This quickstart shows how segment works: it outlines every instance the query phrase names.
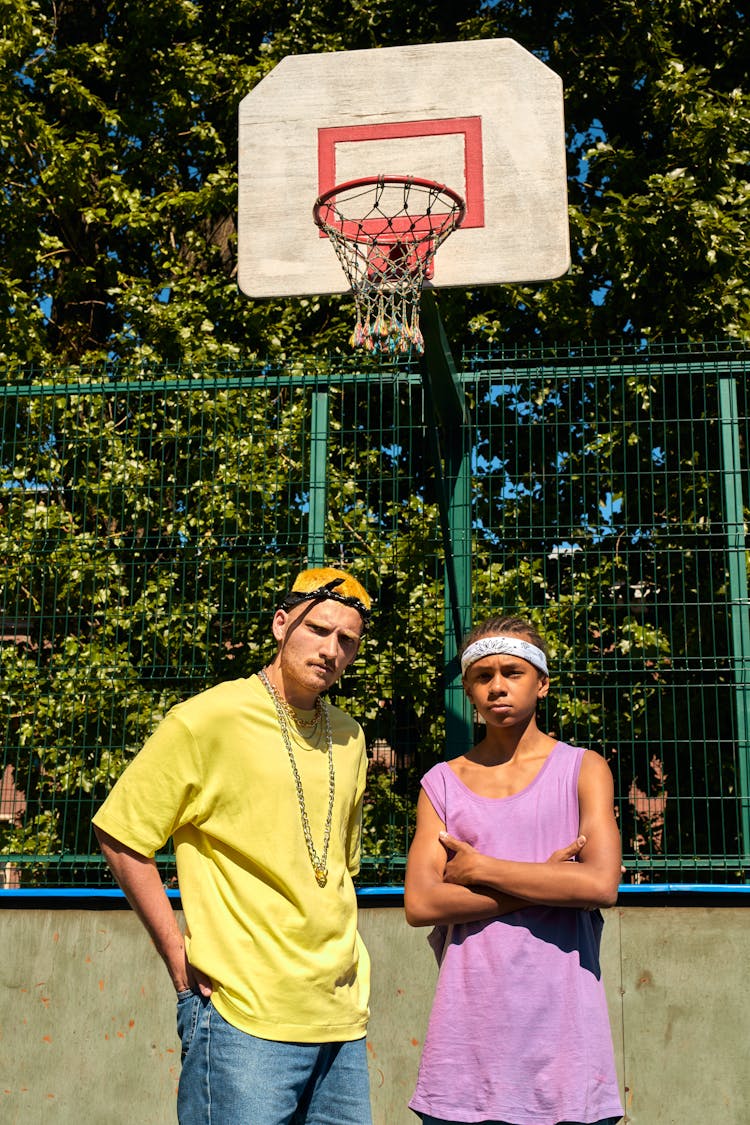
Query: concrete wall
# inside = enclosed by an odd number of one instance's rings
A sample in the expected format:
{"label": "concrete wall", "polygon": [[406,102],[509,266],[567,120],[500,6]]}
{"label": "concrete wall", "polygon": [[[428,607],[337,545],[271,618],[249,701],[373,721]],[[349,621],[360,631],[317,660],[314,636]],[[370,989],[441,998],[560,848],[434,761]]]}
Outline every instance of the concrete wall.
{"label": "concrete wall", "polygon": [[[174,1125],[179,1059],[171,985],[159,960],[135,917],[126,909],[0,909],[0,1121],[8,1125]],[[750,1037],[750,987],[747,910],[740,907],[627,907],[608,911],[603,944],[603,970],[628,1121],[642,1125],[746,1125],[750,1118],[750,1068],[746,1059]],[[365,907],[361,912],[361,930],[373,959],[372,1018],[369,1045],[375,1125],[416,1125],[417,1119],[406,1107],[413,1085],[435,977],[435,965],[423,932],[407,928],[400,907]]]}

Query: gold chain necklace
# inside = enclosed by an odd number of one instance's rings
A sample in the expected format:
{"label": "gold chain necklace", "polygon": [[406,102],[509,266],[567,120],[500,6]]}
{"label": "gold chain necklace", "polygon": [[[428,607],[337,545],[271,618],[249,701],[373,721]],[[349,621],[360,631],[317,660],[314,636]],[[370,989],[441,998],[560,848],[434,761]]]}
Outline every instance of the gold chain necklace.
{"label": "gold chain necklace", "polygon": [[270,681],[264,670],[260,670],[257,675],[271,697],[277,716],[283,741],[290,761],[295,784],[303,832],[310,860],[318,886],[325,887],[328,878],[327,859],[331,829],[335,790],[335,780],[332,735],[328,707],[319,697],[316,701],[316,722],[318,706],[322,715],[326,738],[328,765],[329,795],[327,814],[325,822],[322,853],[318,854],[313,843],[301,779],[297,766],[287,724],[287,716],[282,702],[283,698]]}
{"label": "gold chain necklace", "polygon": [[281,694],[267,676],[267,672],[265,668],[258,674],[262,681],[273,698],[275,703],[282,708],[286,715],[303,734],[307,729],[309,733],[304,736],[309,737],[315,730],[323,716],[323,706],[320,697],[316,697],[314,708],[314,714],[311,720],[301,718],[296,710]]}
{"label": "gold chain necklace", "polygon": [[283,697],[269,680],[272,692],[276,701],[280,703],[287,717],[292,720],[297,727],[302,731],[307,730],[311,732],[317,727],[322,717],[322,704],[319,697],[315,700],[314,714],[312,719],[303,719],[292,705]]}

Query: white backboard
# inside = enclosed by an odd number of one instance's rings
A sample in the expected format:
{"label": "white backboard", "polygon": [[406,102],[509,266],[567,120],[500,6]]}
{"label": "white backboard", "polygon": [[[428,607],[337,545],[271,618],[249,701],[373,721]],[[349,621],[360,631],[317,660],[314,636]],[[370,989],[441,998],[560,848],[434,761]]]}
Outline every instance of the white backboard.
{"label": "white backboard", "polygon": [[467,201],[466,220],[437,251],[431,288],[550,280],[567,272],[570,262],[562,80],[512,39],[499,39],[288,56],[241,101],[239,112],[239,287],[250,297],[283,297],[346,292],[348,285],[329,240],[316,227],[311,214],[316,197],[335,184],[365,176],[404,175],[433,179],[454,189]]}

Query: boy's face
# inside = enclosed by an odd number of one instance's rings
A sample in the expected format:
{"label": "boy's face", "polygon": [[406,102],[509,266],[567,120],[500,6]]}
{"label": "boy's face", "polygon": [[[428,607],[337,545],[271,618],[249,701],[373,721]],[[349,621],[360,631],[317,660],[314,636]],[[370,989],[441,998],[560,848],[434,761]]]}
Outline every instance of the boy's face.
{"label": "boy's face", "polygon": [[274,616],[272,626],[273,634],[279,645],[274,665],[281,674],[285,696],[289,702],[300,707],[312,707],[317,696],[327,691],[341,676],[357,655],[362,633],[362,619],[356,609],[331,600],[324,600],[317,602],[307,602],[288,610],[279,609]]}
{"label": "boy's face", "polygon": [[487,725],[507,727],[523,722],[535,713],[538,701],[548,695],[549,679],[528,662],[520,657],[503,654],[493,654],[481,658],[469,666],[464,677],[464,690]]}

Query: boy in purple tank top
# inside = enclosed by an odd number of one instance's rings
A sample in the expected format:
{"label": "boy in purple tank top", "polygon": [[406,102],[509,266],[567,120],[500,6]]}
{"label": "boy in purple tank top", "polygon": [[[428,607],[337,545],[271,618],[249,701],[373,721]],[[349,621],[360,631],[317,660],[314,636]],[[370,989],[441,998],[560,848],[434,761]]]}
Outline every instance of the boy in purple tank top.
{"label": "boy in purple tank top", "polygon": [[405,896],[406,920],[413,926],[435,926],[430,938],[441,965],[412,1107],[427,1125],[614,1125],[622,1116],[606,1002],[599,964],[602,918],[598,908],[616,903],[621,860],[611,772],[600,755],[562,743],[538,729],[536,704],[549,693],[549,680],[544,642],[532,625],[519,617],[491,618],[470,632],[460,649],[464,689],[485,724],[486,735],[467,755],[437,765],[424,776],[417,809],[417,826],[407,865]]}

